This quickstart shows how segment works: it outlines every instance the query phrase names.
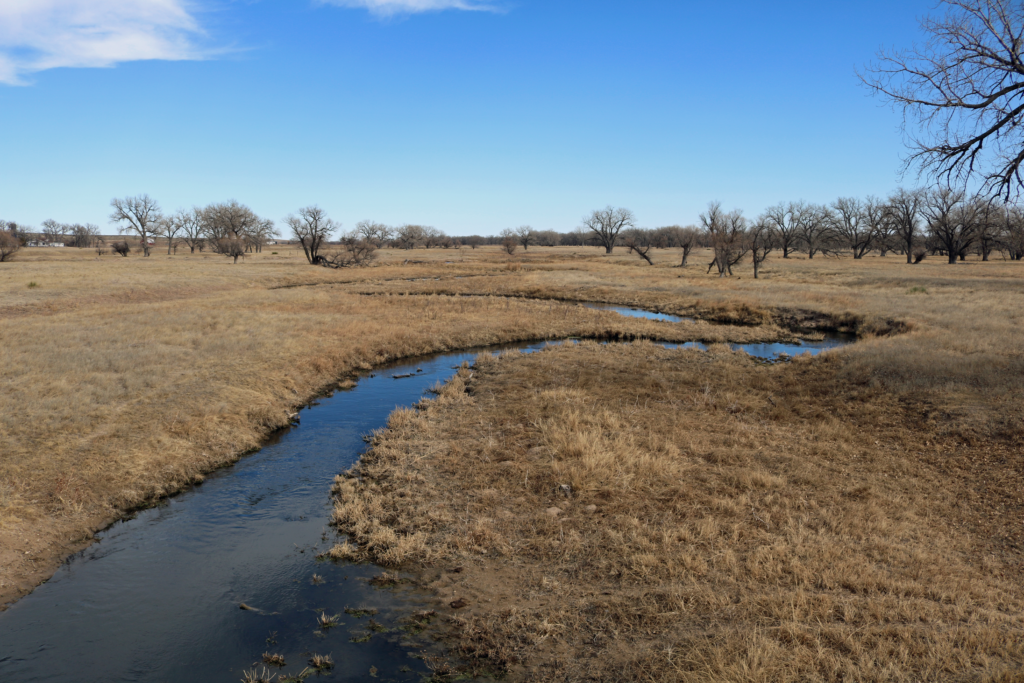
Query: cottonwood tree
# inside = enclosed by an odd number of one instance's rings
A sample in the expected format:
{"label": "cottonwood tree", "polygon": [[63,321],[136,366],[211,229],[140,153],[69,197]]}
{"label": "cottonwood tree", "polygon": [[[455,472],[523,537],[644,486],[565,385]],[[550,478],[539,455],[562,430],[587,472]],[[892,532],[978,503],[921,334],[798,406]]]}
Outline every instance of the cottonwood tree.
{"label": "cottonwood tree", "polygon": [[359,229],[341,236],[339,249],[325,252],[321,257],[320,261],[322,265],[334,268],[340,268],[366,265],[376,257],[377,246],[371,239],[365,238]]}
{"label": "cottonwood tree", "polygon": [[1002,222],[1000,218],[1003,208],[998,202],[981,198],[976,198],[976,220],[977,226],[975,243],[978,254],[982,256],[982,261],[989,261],[990,254],[999,246]]}
{"label": "cottonwood tree", "polygon": [[773,225],[779,242],[779,247],[783,253],[783,258],[789,258],[791,252],[796,251],[800,241],[799,227],[800,225],[799,218],[806,209],[806,205],[802,202],[781,203],[767,209],[764,215]]}
{"label": "cottonwood tree", "polygon": [[243,256],[247,250],[252,232],[258,229],[263,220],[248,207],[233,200],[226,202],[212,204],[203,209],[203,220],[209,245],[214,252],[233,258],[233,263],[237,263],[238,259]]}
{"label": "cottonwood tree", "polygon": [[681,259],[679,267],[685,267],[689,256],[691,252],[699,243],[699,232],[695,226],[689,225],[684,227],[672,226],[668,228],[670,240],[669,247],[681,248]]}
{"label": "cottonwood tree", "polygon": [[920,23],[927,42],[906,50],[878,52],[878,60],[860,77],[872,91],[902,111],[904,136],[911,153],[905,160],[905,169],[913,165],[950,185],[964,185],[972,178],[978,179],[986,191],[1008,197],[1021,189],[1020,167],[1024,159],[1024,5],[1018,0],[940,0],[944,15],[925,17]]}
{"label": "cottonwood tree", "polygon": [[13,260],[14,256],[21,249],[21,242],[13,231],[0,227],[0,262],[5,262]]}
{"label": "cottonwood tree", "polygon": [[1024,214],[1019,207],[1012,205],[1007,205],[1001,214],[1002,230],[1002,244],[1011,260],[1019,261],[1024,260]]}
{"label": "cottonwood tree", "polygon": [[612,253],[619,235],[624,229],[635,228],[635,216],[629,209],[608,207],[604,209],[593,211],[590,215],[583,218],[581,227],[589,231],[597,242],[604,247],[607,254]]}
{"label": "cottonwood tree", "polygon": [[366,240],[374,244],[378,247],[382,246],[390,240],[392,236],[392,229],[387,225],[370,220],[364,220],[356,223],[356,231],[361,235],[362,239]]}
{"label": "cottonwood tree", "polygon": [[963,257],[976,239],[978,223],[977,219],[978,203],[968,201],[964,192],[947,188],[940,188],[929,193],[922,207],[922,212],[926,220],[930,236],[946,255],[950,264],[956,263],[957,259]]}
{"label": "cottonwood tree", "polygon": [[150,255],[150,240],[154,235],[154,228],[158,226],[162,217],[158,203],[147,194],[143,194],[135,197],[128,197],[121,199],[116,198],[111,201],[111,205],[114,209],[110,217],[110,222],[118,225],[119,234],[133,233],[139,238],[141,247],[146,258]]}
{"label": "cottonwood tree", "polygon": [[778,247],[778,238],[773,222],[763,215],[754,222],[748,233],[748,242],[753,261],[754,279],[758,278],[761,265],[765,262],[769,254]]}
{"label": "cottonwood tree", "polygon": [[853,198],[840,198],[831,204],[830,216],[833,222],[833,228],[852,251],[854,259],[861,259],[865,253],[869,251],[876,237],[876,226],[867,220],[865,205],[860,200]]}
{"label": "cottonwood tree", "polygon": [[191,209],[181,209],[176,212],[172,218],[180,227],[180,233],[184,242],[189,248],[191,253],[195,253],[197,247],[201,250],[205,240],[206,230],[203,213],[201,209],[194,207]]}
{"label": "cottonwood tree", "polygon": [[886,212],[896,238],[905,252],[908,265],[912,263],[913,253],[921,218],[921,210],[925,195],[924,190],[907,190],[900,188],[888,198],[886,205]]}
{"label": "cottonwood tree", "polygon": [[732,276],[732,267],[740,261],[748,250],[746,235],[746,221],[741,212],[737,210],[727,214],[722,210],[719,202],[710,202],[706,212],[700,214],[699,218],[704,228],[707,242],[714,250],[715,257],[708,267],[709,274],[712,267],[718,267],[719,277]]}
{"label": "cottonwood tree", "polygon": [[515,229],[515,234],[519,244],[523,247],[524,251],[528,251],[529,245],[537,242],[536,234],[532,227],[528,225],[525,225]]}
{"label": "cottonwood tree", "polygon": [[41,232],[46,242],[51,243],[63,242],[63,237],[65,233],[65,226],[52,219],[46,219],[41,224]]}
{"label": "cottonwood tree", "polygon": [[317,206],[313,205],[300,209],[297,215],[289,215],[284,222],[289,226],[295,239],[299,241],[302,246],[309,264],[319,265],[321,260],[320,251],[336,230],[340,228],[340,224],[337,224],[327,216],[325,211]]}
{"label": "cottonwood tree", "polygon": [[99,226],[92,224],[81,225],[76,223],[69,226],[65,226],[65,234],[68,236],[71,246],[79,248],[90,248],[98,241],[100,232]]}
{"label": "cottonwood tree", "polygon": [[653,246],[653,236],[651,231],[640,229],[633,229],[623,233],[623,244],[630,252],[634,252],[652,266],[653,262],[649,254]]}
{"label": "cottonwood tree", "polygon": [[413,249],[424,240],[425,235],[422,226],[407,224],[397,228],[394,241],[399,248],[409,250]]}
{"label": "cottonwood tree", "polygon": [[261,218],[252,229],[247,232],[245,237],[246,251],[250,251],[256,253],[261,253],[263,248],[270,239],[277,236],[277,231],[273,221],[265,218]]}
{"label": "cottonwood tree", "polygon": [[813,259],[814,255],[820,252],[826,255],[834,253],[835,233],[833,227],[834,222],[827,207],[810,204],[802,206],[801,210],[793,216],[800,242],[807,251],[809,259]]}
{"label": "cottonwood tree", "polygon": [[513,229],[508,228],[501,231],[499,235],[500,240],[500,244],[507,254],[510,256],[514,254],[519,245],[518,236]]}
{"label": "cottonwood tree", "polygon": [[167,254],[176,253],[178,236],[182,231],[183,227],[181,223],[176,220],[176,214],[164,217],[154,228],[154,233],[163,236],[167,241]]}

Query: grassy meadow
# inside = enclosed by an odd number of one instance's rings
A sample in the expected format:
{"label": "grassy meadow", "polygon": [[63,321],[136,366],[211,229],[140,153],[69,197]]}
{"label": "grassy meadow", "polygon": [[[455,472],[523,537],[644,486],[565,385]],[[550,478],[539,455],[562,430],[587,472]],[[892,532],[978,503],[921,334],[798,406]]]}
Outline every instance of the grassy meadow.
{"label": "grassy meadow", "polygon": [[[283,245],[237,263],[210,253],[121,257],[83,250],[25,249],[0,271],[0,604],[15,599],[49,576],[61,560],[119,515],[202,480],[203,474],[256,448],[299,407],[378,364],[403,357],[512,341],[567,337],[707,342],[784,340],[838,328],[859,334],[858,343],[818,358],[766,366],[719,346],[706,354],[645,344],[565,347],[530,356],[484,358],[418,410],[398,411],[361,466],[363,483],[343,477],[337,481],[338,522],[357,545],[338,546],[336,555],[420,568],[441,596],[466,593],[471,607],[454,613],[464,655],[523,677],[586,678],[586,673],[639,680],[852,680],[954,678],[1009,680],[1021,675],[1024,477],[1020,447],[1024,433],[1024,264],[1000,261],[906,265],[901,257],[769,259],[759,280],[747,269],[726,280],[705,273],[708,256],[698,252],[680,269],[676,249],[657,252],[653,267],[619,249],[533,247],[510,258],[496,247],[381,252],[372,267],[340,270],[308,267],[300,251]],[[697,317],[696,324],[668,325],[580,307],[577,300],[625,304]],[[466,571],[427,577],[455,562]]]}

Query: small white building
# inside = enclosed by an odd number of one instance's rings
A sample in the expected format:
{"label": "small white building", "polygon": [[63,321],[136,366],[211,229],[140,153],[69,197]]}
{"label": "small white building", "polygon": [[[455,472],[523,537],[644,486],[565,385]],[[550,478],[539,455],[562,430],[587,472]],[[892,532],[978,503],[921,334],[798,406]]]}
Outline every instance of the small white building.
{"label": "small white building", "polygon": [[26,246],[33,247],[63,247],[66,245],[61,242],[30,241],[29,241]]}

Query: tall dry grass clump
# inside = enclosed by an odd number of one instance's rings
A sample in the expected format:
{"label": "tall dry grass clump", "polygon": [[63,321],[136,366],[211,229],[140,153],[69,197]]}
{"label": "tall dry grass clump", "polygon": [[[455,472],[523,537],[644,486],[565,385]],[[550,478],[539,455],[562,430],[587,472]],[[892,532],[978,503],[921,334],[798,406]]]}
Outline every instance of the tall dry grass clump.
{"label": "tall dry grass clump", "polygon": [[[917,428],[914,415],[893,396],[843,384],[847,350],[769,367],[725,348],[669,351],[647,342],[606,346],[583,342],[530,354],[482,355],[431,400],[396,412],[357,467],[335,482],[335,522],[350,538],[334,550],[337,557],[419,567],[445,601],[458,596],[471,606],[452,616],[463,630],[459,650],[479,671],[500,665],[517,680],[778,680],[1012,680],[1024,663],[1024,611],[1019,527],[977,516],[973,493],[987,475],[1020,481],[1021,453],[1006,447],[985,462],[1003,462],[983,475],[950,471],[986,455],[941,445],[939,433]],[[1011,487],[990,491],[989,506],[1019,515],[1024,508]],[[466,567],[456,575],[426,567]]]}

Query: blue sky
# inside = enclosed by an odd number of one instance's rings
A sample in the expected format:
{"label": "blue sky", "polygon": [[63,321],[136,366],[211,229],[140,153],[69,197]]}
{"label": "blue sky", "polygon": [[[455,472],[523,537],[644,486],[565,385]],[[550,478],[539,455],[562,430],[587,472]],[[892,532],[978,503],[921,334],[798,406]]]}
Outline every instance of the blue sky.
{"label": "blue sky", "polygon": [[360,219],[433,225],[451,234],[492,234],[510,225],[570,231],[588,211],[609,205],[630,207],[643,227],[692,223],[711,199],[752,216],[780,200],[830,201],[839,196],[884,195],[897,186],[903,150],[899,116],[868,94],[854,75],[882,47],[907,46],[918,37],[918,18],[932,10],[932,1],[747,2],[498,0],[487,6],[468,0],[80,0],[0,0],[0,218],[36,224],[47,218],[108,226],[110,198],[149,192],[166,211],[234,198],[277,222],[300,207],[317,202],[349,229]]}

